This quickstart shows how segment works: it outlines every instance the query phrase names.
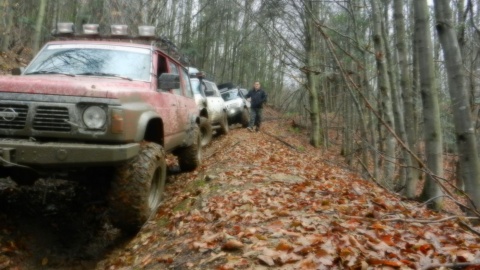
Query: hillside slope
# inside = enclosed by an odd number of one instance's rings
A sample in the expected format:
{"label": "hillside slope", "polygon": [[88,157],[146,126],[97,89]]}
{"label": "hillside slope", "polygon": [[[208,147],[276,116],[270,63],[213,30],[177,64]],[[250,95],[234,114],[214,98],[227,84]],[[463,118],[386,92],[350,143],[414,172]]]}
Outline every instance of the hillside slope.
{"label": "hillside slope", "polygon": [[262,128],[262,132],[252,133],[244,129],[231,129],[229,135],[216,138],[205,150],[203,166],[195,172],[170,176],[167,188],[167,197],[158,212],[136,237],[98,263],[96,269],[340,269],[438,269],[456,266],[474,268],[475,263],[480,263],[479,236],[471,231],[466,219],[443,215],[427,210],[424,205],[404,200],[374,184],[343,168],[333,155],[311,147],[305,141],[305,136],[301,136],[289,127],[289,122],[266,110],[267,120]]}

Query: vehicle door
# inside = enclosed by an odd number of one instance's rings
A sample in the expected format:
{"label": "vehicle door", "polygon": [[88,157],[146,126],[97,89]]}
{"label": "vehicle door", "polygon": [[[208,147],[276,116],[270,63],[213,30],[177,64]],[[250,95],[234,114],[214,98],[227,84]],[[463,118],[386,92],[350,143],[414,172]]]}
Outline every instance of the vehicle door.
{"label": "vehicle door", "polygon": [[178,70],[180,75],[181,88],[177,96],[178,106],[178,116],[177,120],[180,125],[182,133],[190,132],[190,130],[195,124],[195,120],[198,115],[198,108],[195,101],[194,96],[193,89],[192,91],[190,80],[187,69],[179,65],[177,65]]}
{"label": "vehicle door", "polygon": [[[171,145],[178,145],[181,140],[183,128],[184,121],[179,121],[180,111],[179,96],[183,95],[181,87],[176,89],[169,89],[168,91],[160,90],[163,95],[163,106],[161,115],[164,127],[165,143],[165,147],[168,151]],[[178,66],[167,58],[165,58],[165,72],[180,75]]]}
{"label": "vehicle door", "polygon": [[219,122],[222,118],[225,105],[224,106],[224,101],[220,94],[219,90],[215,84],[209,81],[204,81],[205,85],[205,93],[207,97],[207,105],[210,111],[211,116],[212,118],[211,120],[215,122]]}
{"label": "vehicle door", "polygon": [[[157,82],[157,97],[149,101],[154,105],[157,112],[160,116],[163,122],[164,140],[164,145],[167,150],[174,145],[178,145],[179,137],[182,130],[180,124],[177,120],[179,112],[178,101],[177,95],[178,95],[180,89],[173,89],[165,90],[159,89],[159,85]],[[163,73],[169,73],[178,74],[178,68],[170,68],[168,58],[157,52],[156,57],[156,73],[158,78]]]}

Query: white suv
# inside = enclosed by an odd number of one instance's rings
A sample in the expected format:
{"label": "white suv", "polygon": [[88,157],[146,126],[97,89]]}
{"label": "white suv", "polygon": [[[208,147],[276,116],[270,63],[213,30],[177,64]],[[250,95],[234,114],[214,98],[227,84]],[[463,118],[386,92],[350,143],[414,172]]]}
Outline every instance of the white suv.
{"label": "white suv", "polygon": [[195,68],[190,67],[189,69],[190,80],[196,102],[200,112],[200,119],[201,145],[205,146],[209,144],[212,138],[214,129],[219,134],[226,134],[229,132],[228,119],[225,102],[220,93],[215,83],[204,78],[203,74]]}

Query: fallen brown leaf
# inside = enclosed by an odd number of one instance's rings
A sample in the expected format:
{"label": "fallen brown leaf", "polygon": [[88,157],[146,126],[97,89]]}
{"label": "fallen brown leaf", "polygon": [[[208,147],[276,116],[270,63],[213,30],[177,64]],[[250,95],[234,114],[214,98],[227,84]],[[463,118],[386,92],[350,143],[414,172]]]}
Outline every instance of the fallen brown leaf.
{"label": "fallen brown leaf", "polygon": [[244,245],[243,243],[235,239],[230,239],[223,244],[222,249],[228,251],[234,251],[242,248]]}

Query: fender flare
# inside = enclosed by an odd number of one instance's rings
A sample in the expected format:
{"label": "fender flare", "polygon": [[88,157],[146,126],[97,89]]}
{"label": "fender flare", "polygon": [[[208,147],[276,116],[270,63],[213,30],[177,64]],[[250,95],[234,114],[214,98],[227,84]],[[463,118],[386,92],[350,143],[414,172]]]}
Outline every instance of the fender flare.
{"label": "fender flare", "polygon": [[[135,137],[135,141],[138,142],[142,141],[145,137],[145,133],[148,126],[151,120],[159,120],[162,125],[161,127],[160,127],[163,132],[163,121],[161,117],[154,112],[152,111],[146,111],[138,118],[137,127],[137,131]],[[160,139],[158,140],[163,142],[163,138],[158,138]]]}

